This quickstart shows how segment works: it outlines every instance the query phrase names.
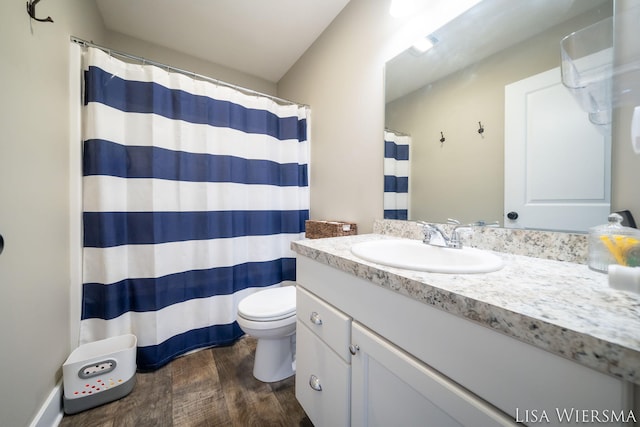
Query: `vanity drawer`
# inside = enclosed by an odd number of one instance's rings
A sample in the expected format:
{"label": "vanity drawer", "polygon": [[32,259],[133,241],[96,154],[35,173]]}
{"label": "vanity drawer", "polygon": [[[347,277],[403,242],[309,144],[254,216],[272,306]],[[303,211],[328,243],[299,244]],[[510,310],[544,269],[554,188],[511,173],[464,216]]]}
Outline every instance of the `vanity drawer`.
{"label": "vanity drawer", "polygon": [[298,285],[297,289],[296,306],[297,319],[305,325],[334,351],[346,362],[350,364],[351,356],[349,349],[351,334],[351,318],[312,294],[302,289]]}
{"label": "vanity drawer", "polygon": [[297,346],[295,388],[295,396],[312,422],[317,427],[329,426],[331,427],[348,426],[350,418],[350,397],[351,367],[335,353],[317,336],[306,327],[304,323],[298,320],[296,335]]}

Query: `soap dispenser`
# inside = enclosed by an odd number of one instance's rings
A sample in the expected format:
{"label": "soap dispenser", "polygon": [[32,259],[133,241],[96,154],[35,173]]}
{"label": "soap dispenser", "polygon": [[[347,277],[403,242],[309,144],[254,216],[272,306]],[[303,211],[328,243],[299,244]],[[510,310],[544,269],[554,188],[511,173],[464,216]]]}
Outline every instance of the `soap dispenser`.
{"label": "soap dispenser", "polygon": [[623,217],[617,213],[613,213],[608,216],[608,224],[593,227],[589,230],[588,251],[588,264],[591,269],[607,273],[610,264],[615,264],[633,267],[640,266],[640,230],[621,225]]}

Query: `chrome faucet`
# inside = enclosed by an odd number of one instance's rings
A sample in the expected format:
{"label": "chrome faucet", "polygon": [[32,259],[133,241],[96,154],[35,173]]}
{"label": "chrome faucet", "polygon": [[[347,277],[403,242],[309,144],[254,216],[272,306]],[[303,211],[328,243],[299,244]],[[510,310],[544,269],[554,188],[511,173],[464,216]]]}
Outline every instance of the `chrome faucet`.
{"label": "chrome faucet", "polygon": [[458,220],[449,218],[446,223],[455,225],[449,237],[446,234],[438,225],[419,221],[417,222],[422,225],[424,234],[423,243],[432,245],[434,246],[459,249],[463,247],[461,239],[461,232],[466,231],[473,231],[473,227],[482,226],[497,226],[498,222],[488,224],[483,221],[479,221],[475,223],[462,225]]}
{"label": "chrome faucet", "polygon": [[446,235],[444,231],[437,225],[423,222],[419,220],[419,222],[423,227],[424,238],[423,239],[423,243],[441,247],[447,247],[449,239]]}

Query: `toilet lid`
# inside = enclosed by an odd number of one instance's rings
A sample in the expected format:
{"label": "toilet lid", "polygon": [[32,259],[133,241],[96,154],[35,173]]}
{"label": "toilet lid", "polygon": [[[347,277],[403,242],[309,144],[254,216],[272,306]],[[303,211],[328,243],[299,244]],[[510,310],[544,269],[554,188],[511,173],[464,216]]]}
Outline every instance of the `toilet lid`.
{"label": "toilet lid", "polygon": [[295,286],[284,286],[282,287],[272,288],[259,291],[248,296],[241,300],[238,306],[238,314],[244,318],[249,320],[260,321],[270,321],[283,319],[295,315],[296,307],[296,297]]}

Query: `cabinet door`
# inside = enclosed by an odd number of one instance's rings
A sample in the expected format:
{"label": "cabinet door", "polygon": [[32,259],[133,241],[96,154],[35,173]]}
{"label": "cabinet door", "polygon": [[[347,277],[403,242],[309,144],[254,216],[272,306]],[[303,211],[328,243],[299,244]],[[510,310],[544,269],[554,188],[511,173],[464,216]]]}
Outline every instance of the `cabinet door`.
{"label": "cabinet door", "polygon": [[315,427],[336,427],[349,425],[350,366],[335,353],[330,347],[298,320],[296,334],[296,366],[295,393],[296,397]]}
{"label": "cabinet door", "polygon": [[351,418],[353,426],[436,426],[440,427],[457,426],[506,426],[515,425],[515,421],[431,368],[391,344],[359,324],[353,321],[352,334],[352,343],[360,348],[352,359],[352,397]]}

